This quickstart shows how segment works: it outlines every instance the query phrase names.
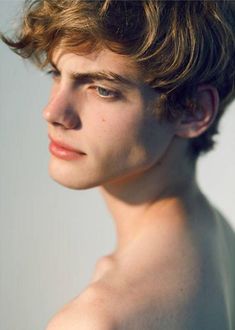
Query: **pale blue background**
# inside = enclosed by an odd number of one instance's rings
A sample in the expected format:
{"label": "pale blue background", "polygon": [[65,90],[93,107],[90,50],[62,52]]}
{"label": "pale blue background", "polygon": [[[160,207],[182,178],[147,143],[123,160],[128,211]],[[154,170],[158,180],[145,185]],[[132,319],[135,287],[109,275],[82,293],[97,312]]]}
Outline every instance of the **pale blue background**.
{"label": "pale blue background", "polygon": [[[34,68],[13,53],[4,45],[0,45],[0,203],[0,330],[43,330],[51,316],[68,301],[78,294],[89,281],[96,260],[101,256],[111,251],[115,244],[115,234],[112,220],[97,189],[82,191],[68,190],[55,182],[48,176],[48,162],[49,158],[47,128],[42,116],[42,110],[48,99],[50,81]],[[200,160],[198,166],[198,178],[203,190],[228,218],[235,228],[235,118],[235,103],[233,103],[222,120],[216,149]],[[5,32],[10,32],[15,23],[13,17],[19,10],[21,1],[0,1],[0,29]]]}

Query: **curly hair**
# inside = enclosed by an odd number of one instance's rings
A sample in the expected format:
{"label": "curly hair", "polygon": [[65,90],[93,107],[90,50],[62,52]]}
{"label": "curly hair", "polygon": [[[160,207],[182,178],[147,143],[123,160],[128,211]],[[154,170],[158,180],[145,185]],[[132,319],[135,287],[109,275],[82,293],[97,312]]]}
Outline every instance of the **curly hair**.
{"label": "curly hair", "polygon": [[42,70],[51,62],[54,50],[58,47],[75,53],[90,52],[104,46],[119,54],[127,55],[135,61],[142,70],[145,82],[160,93],[156,109],[156,114],[160,120],[165,119],[173,121],[186,111],[191,112],[200,110],[195,95],[196,87],[202,83],[208,83],[217,88],[220,99],[218,115],[210,127],[198,137],[190,139],[189,148],[189,155],[194,161],[201,154],[211,150],[215,144],[213,138],[218,132],[218,123],[225,109],[234,97],[235,83],[235,10],[233,2],[227,0],[213,1],[200,0],[196,1],[176,1],[144,0],[140,1],[126,0],[99,0],[95,1],[79,0],[26,0],[24,4],[23,16],[19,26],[12,39],[1,34],[1,38],[11,49],[24,58],[28,58]]}

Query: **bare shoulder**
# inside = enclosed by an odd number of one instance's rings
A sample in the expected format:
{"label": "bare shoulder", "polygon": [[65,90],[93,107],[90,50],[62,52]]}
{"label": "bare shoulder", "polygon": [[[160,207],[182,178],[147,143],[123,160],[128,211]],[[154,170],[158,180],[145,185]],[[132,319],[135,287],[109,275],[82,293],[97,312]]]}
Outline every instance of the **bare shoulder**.
{"label": "bare shoulder", "polygon": [[54,316],[48,324],[46,330],[112,330],[116,329],[114,313],[111,306],[109,302],[110,292],[103,287],[99,286],[95,284],[96,285],[91,285],[77,298],[67,305],[59,312]]}

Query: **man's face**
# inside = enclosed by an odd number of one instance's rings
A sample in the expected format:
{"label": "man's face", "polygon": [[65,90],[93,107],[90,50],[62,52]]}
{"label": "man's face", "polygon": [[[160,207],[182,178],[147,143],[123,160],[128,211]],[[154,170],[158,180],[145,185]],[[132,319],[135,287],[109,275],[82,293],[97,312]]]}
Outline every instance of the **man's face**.
{"label": "man's face", "polygon": [[64,143],[74,149],[82,151],[85,155],[72,159],[62,159],[51,153],[49,168],[49,173],[54,180],[63,185],[75,189],[84,189],[110,183],[120,183],[124,180],[130,180],[134,176],[143,174],[158,163],[164,154],[173,136],[173,129],[170,123],[159,123],[152,113],[157,94],[149,87],[144,84],[138,69],[128,57],[119,55],[105,49],[104,50],[84,56],[63,52],[59,50],[54,54],[53,61],[58,71],[55,75],[49,103],[44,110],[44,117],[48,122],[48,132],[51,137],[58,142]]}

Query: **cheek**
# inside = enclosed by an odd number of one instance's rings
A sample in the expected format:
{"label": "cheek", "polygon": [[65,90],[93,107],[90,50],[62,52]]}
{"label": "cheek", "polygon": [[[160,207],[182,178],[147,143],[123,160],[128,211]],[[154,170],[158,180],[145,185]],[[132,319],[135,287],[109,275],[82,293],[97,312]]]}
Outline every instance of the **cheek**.
{"label": "cheek", "polygon": [[84,119],[84,130],[90,138],[95,144],[99,141],[104,143],[106,146],[109,140],[112,144],[117,142],[118,143],[124,140],[128,137],[137,135],[141,124],[142,118],[142,110],[140,105],[119,102],[115,103],[110,102],[105,104],[100,103],[97,108],[97,102],[95,105],[90,104],[90,109],[86,110],[86,115]]}
{"label": "cheek", "polygon": [[130,112],[120,112],[117,116],[116,112],[115,115],[102,115],[100,121],[100,127],[99,131],[100,141],[102,141],[104,145],[109,146],[114,150],[118,150],[120,148],[124,149],[128,148],[136,143],[138,139],[139,134],[141,130],[141,121],[142,119],[140,115],[137,115]]}
{"label": "cheek", "polygon": [[166,125],[160,124],[159,123],[156,118],[151,117],[147,117],[143,122],[141,128],[139,132],[139,138],[141,142],[145,147],[146,148],[146,152],[150,155],[156,156],[157,158],[157,155],[162,154],[169,144],[171,140],[172,136],[172,131],[170,127]]}
{"label": "cheek", "polygon": [[133,168],[141,166],[147,166],[155,160],[157,155],[161,153],[164,146],[162,142],[159,127],[153,123],[153,120],[147,120],[141,115],[141,111],[134,115],[130,111],[128,114],[120,111],[120,115],[116,116],[109,114],[103,114],[98,117],[91,132],[92,136],[90,136],[90,146],[94,147],[92,153],[95,158],[100,160],[108,166],[124,168],[131,167]]}
{"label": "cheek", "polygon": [[140,113],[132,112],[130,108],[127,109],[123,107],[115,107],[111,104],[112,108],[108,109],[107,108],[97,111],[92,115],[86,118],[86,126],[84,126],[84,133],[87,145],[90,151],[90,154],[93,164],[96,164],[96,171],[105,171],[108,173],[115,171],[115,173],[120,172],[124,169],[135,164],[140,157],[143,158],[141,155],[142,151],[139,145],[139,140],[138,136],[140,131],[142,117]]}
{"label": "cheek", "polygon": [[104,167],[112,167],[124,169],[127,168],[137,168],[141,166],[146,167],[153,164],[163,153],[169,143],[169,131],[164,127],[159,125],[156,119],[145,114],[145,105],[136,96],[136,103],[124,104],[120,103],[100,106],[97,111],[97,104],[93,111],[86,112],[87,114],[84,128],[85,137],[87,145],[94,163],[99,164]]}

